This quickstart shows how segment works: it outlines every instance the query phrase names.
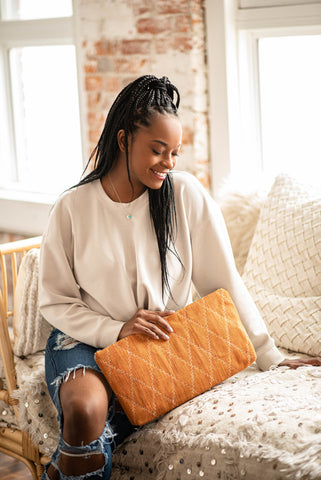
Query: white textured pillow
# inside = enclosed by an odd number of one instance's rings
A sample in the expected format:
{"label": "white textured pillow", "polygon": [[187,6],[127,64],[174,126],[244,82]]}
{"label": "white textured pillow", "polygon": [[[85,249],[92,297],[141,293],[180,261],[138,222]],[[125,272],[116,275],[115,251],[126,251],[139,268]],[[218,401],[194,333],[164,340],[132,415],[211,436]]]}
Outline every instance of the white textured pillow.
{"label": "white textured pillow", "polygon": [[268,327],[270,333],[277,345],[294,351],[315,355],[321,355],[321,191],[305,185],[285,175],[277,177],[262,209],[244,270],[243,278]]}
{"label": "white textured pillow", "polygon": [[39,312],[38,303],[38,287],[39,265],[39,249],[32,249],[23,257],[19,270],[14,299],[14,308],[13,329],[14,333],[13,346],[14,354],[18,356],[26,356],[37,352],[44,349],[46,345],[46,341],[52,328]]}

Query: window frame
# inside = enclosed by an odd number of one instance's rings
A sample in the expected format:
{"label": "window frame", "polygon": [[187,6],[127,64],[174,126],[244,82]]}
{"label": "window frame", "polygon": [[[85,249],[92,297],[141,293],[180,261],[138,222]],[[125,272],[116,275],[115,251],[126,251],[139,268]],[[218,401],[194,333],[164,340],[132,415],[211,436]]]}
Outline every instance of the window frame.
{"label": "window frame", "polygon": [[[15,158],[15,143],[13,123],[13,113],[9,61],[9,49],[17,47],[63,45],[74,45],[76,53],[80,121],[81,147],[83,159],[83,166],[88,150],[88,144],[86,140],[84,118],[86,118],[84,93],[80,87],[83,83],[83,75],[79,60],[80,44],[79,46],[77,1],[73,1],[73,16],[68,17],[28,20],[0,20],[0,101],[3,106],[1,113],[0,124],[4,130],[1,137],[9,139],[0,150],[0,154],[7,158]],[[11,190],[0,187],[0,231],[28,235],[37,235],[42,233],[47,221],[50,208],[56,199],[54,196],[36,193],[22,192],[18,190]]]}
{"label": "window frame", "polygon": [[270,7],[276,6],[274,7],[300,5],[305,5],[321,3],[321,0],[239,0],[239,9],[251,8],[266,7]]}
{"label": "window frame", "polygon": [[[275,0],[259,0],[266,7],[257,7],[257,0],[206,0],[207,47],[208,55],[210,137],[210,147],[212,190],[214,197],[218,196],[223,184],[229,177],[239,179],[239,182],[246,181],[246,172],[252,172],[252,178],[246,188],[252,187],[261,179],[263,171],[258,68],[257,43],[259,38],[271,36],[321,34],[321,2],[310,3],[305,0],[293,0],[294,5],[281,5],[292,0],[280,0],[280,6],[271,6]],[[248,8],[240,8],[240,3],[247,4]],[[255,4],[256,8],[249,8],[249,4]]]}

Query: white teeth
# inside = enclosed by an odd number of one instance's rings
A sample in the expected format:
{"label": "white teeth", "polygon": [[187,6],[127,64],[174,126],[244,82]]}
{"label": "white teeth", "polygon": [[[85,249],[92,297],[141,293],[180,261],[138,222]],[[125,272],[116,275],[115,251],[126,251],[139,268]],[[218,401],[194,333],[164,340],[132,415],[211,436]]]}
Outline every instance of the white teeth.
{"label": "white teeth", "polygon": [[167,174],[168,173],[163,173],[153,170],[152,170],[155,174],[161,177],[165,178]]}

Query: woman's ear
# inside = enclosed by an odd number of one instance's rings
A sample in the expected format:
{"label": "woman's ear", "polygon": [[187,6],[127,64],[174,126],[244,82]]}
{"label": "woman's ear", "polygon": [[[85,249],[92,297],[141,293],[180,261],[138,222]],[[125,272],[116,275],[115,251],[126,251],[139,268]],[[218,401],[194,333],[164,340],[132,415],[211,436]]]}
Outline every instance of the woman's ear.
{"label": "woman's ear", "polygon": [[124,129],[120,129],[117,134],[118,145],[121,152],[125,152],[126,151],[125,144],[125,131]]}

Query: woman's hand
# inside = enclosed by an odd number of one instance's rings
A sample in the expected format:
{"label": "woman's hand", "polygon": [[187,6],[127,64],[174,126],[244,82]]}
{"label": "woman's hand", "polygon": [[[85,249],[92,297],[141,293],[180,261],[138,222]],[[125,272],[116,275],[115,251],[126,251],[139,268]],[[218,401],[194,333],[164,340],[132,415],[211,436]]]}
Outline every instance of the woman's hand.
{"label": "woman's hand", "polygon": [[168,340],[169,337],[164,331],[169,334],[173,332],[173,330],[167,321],[163,318],[175,312],[173,311],[152,311],[143,309],[139,309],[133,317],[128,321],[124,325],[120,331],[118,338],[119,340],[129,335],[136,334],[143,334],[152,338],[157,339]]}
{"label": "woman's hand", "polygon": [[287,366],[291,368],[291,369],[295,369],[299,367],[306,366],[321,366],[321,357],[313,357],[311,358],[305,359],[301,358],[295,359],[286,359],[279,364],[278,366]]}

